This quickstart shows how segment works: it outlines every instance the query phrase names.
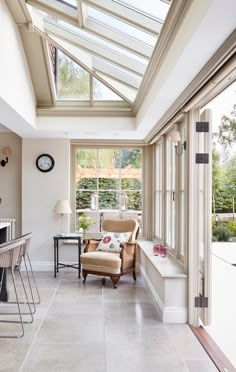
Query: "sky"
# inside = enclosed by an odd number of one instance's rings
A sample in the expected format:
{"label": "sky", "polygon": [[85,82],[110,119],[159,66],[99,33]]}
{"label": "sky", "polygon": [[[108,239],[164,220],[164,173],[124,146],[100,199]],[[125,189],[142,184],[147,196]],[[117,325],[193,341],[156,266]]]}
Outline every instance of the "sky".
{"label": "sky", "polygon": [[[212,132],[218,132],[218,128],[221,123],[221,118],[224,114],[225,116],[232,117],[231,113],[235,104],[236,106],[236,81],[227,88],[211,101],[203,109],[208,108],[212,110]],[[220,162],[222,164],[228,161],[235,154],[236,150],[236,142],[230,147],[226,149],[219,145],[220,144],[216,145],[216,149],[220,152],[221,156]]]}
{"label": "sky", "polygon": [[233,108],[233,105],[236,104],[236,82],[232,84],[221,93],[215,98],[207,104],[204,108],[208,108],[212,109],[212,116],[213,120],[212,127],[212,132],[216,132],[221,122],[221,117],[224,115],[231,117],[232,117],[231,113]]}

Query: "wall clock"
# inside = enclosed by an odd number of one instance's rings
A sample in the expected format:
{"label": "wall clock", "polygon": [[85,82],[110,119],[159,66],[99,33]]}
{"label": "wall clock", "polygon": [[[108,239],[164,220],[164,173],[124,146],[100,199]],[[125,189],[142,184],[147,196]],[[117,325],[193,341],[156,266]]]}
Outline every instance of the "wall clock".
{"label": "wall clock", "polygon": [[51,155],[47,154],[40,154],[36,160],[36,165],[39,170],[43,172],[48,172],[52,170],[55,164],[54,158]]}

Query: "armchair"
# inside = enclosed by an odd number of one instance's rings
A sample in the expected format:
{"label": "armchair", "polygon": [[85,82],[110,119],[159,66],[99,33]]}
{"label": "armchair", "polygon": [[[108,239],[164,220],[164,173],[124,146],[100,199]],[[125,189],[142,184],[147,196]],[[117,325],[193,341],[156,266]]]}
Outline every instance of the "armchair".
{"label": "armchair", "polygon": [[[118,244],[118,251],[117,249],[113,252],[114,245],[110,245],[111,249],[107,249],[103,247],[103,250],[99,250],[101,245],[101,240],[106,243],[106,239],[86,239],[86,246],[84,252],[81,256],[82,272],[84,279],[83,281],[85,284],[87,275],[90,274],[110,277],[114,285],[114,288],[117,288],[117,284],[121,276],[133,271],[133,277],[136,281],[135,268],[135,254],[139,229],[138,221],[133,219],[120,220],[107,219],[103,221],[103,231],[114,236],[119,235],[119,233],[130,233],[127,242],[122,242]],[[110,237],[105,238],[109,241]]]}

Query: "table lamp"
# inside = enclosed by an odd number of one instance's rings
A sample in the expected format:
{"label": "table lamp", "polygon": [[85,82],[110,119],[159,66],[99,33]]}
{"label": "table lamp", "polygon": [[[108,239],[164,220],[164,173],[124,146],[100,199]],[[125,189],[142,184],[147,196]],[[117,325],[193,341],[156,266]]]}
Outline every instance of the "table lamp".
{"label": "table lamp", "polygon": [[[70,205],[68,200],[57,200],[56,204],[53,211],[54,213],[62,215],[61,216],[61,232],[63,229],[63,220],[64,214],[71,214],[72,212]],[[67,225],[67,229],[68,231],[68,227]]]}

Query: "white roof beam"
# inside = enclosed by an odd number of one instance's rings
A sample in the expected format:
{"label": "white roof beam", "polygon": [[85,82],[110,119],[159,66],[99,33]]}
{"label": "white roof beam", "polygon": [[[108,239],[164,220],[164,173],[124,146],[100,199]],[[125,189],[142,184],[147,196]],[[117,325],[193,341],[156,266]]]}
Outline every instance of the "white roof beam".
{"label": "white roof beam", "polygon": [[113,43],[114,44],[126,49],[137,55],[147,59],[151,57],[154,48],[137,40],[124,34],[119,32],[116,30],[109,27],[103,25],[93,20],[88,18],[84,26],[84,30],[85,30]]}
{"label": "white roof beam", "polygon": [[122,71],[117,69],[113,66],[97,58],[93,58],[93,62],[92,60],[94,70],[108,76],[121,83],[131,87],[131,88],[138,89],[140,85],[141,81],[141,79],[130,74],[128,74]]}
{"label": "white roof beam", "polygon": [[83,13],[82,7],[82,3],[81,0],[77,0],[77,9],[78,9],[77,13],[78,23],[80,28],[83,28],[84,24]]}
{"label": "white roof beam", "polygon": [[137,74],[143,77],[146,67],[145,65],[126,56],[122,54],[115,52],[86,38],[71,32],[57,25],[52,23],[45,20],[44,25],[45,32],[50,33],[64,40],[77,46],[78,47],[104,59],[107,60],[116,65],[118,65],[127,70]]}
{"label": "white roof beam", "polygon": [[161,30],[163,24],[159,21],[153,19],[130,8],[124,6],[118,3],[116,3],[111,0],[80,0],[84,3],[99,10],[115,17],[121,19],[129,24],[149,33],[154,36],[158,36]]}

